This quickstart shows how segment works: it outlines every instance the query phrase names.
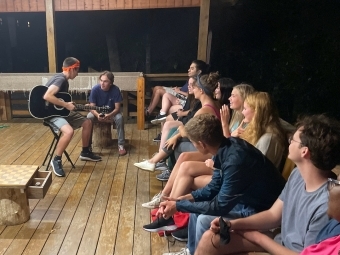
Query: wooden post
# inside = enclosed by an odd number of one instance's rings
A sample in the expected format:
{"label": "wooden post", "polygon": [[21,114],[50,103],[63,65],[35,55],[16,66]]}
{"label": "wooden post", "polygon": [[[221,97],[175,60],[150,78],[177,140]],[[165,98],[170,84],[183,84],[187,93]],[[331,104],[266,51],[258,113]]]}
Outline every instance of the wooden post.
{"label": "wooden post", "polygon": [[56,63],[57,65],[56,52],[56,45],[55,30],[55,26],[54,5],[54,0],[45,0],[46,12],[46,20],[47,40],[48,52],[49,72],[51,73],[55,73],[57,72]]}
{"label": "wooden post", "polygon": [[200,3],[200,12],[199,27],[198,48],[197,59],[204,60],[202,61],[207,61],[207,44],[208,36],[209,20],[210,4],[210,0],[201,0]]}
{"label": "wooden post", "polygon": [[144,111],[145,103],[145,78],[143,77],[139,77],[137,80],[137,129],[139,130],[143,130],[145,129],[144,124],[145,126],[145,115]]}
{"label": "wooden post", "polygon": [[0,91],[0,110],[1,108],[0,115],[0,120],[10,120],[12,119],[11,108],[11,104],[10,99],[9,92],[4,92]]}

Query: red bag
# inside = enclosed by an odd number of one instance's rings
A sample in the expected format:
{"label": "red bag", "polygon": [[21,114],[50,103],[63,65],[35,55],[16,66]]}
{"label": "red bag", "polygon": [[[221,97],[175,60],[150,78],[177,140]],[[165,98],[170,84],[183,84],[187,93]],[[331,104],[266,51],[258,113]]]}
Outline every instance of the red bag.
{"label": "red bag", "polygon": [[[174,221],[177,227],[177,228],[175,231],[179,229],[181,229],[187,227],[189,222],[189,218],[190,214],[188,213],[176,212],[173,216]],[[157,219],[157,215],[156,214],[158,210],[158,208],[154,208],[156,209],[151,210],[151,215],[152,221],[156,220]],[[158,236],[164,236],[164,233],[169,236],[171,232],[169,231],[161,231],[157,233],[160,235]]]}

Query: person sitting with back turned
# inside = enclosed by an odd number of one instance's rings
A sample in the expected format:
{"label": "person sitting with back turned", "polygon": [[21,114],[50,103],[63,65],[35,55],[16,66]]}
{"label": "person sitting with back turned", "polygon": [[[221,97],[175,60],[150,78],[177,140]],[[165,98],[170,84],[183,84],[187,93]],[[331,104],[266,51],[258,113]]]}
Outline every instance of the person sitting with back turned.
{"label": "person sitting with back turned", "polygon": [[[335,174],[331,170],[339,163],[340,147],[340,123],[323,115],[316,115],[301,119],[297,124],[297,130],[290,139],[289,153],[288,157],[298,166],[292,172],[284,189],[279,197],[269,210],[244,218],[225,222],[233,232],[230,233],[230,243],[220,246],[220,219],[214,219],[211,223],[211,229],[205,232],[199,243],[195,255],[208,254],[213,255],[238,254],[243,252],[266,251],[273,255],[297,255],[305,248],[314,243],[319,232],[329,219],[326,213],[328,197],[327,184],[328,178],[334,178]],[[270,232],[261,232],[281,226],[281,233],[275,236]]]}
{"label": "person sitting with back turned", "polygon": [[63,68],[63,73],[58,73],[51,78],[46,84],[48,88],[43,97],[43,99],[51,103],[65,108],[71,111],[70,115],[66,118],[60,117],[53,117],[47,120],[55,129],[61,131],[62,135],[56,147],[56,156],[52,159],[50,163],[55,174],[61,177],[66,176],[62,167],[61,157],[72,138],[75,129],[82,127],[82,143],[83,147],[80,156],[80,160],[96,161],[100,161],[101,157],[93,154],[89,149],[89,145],[92,127],[92,121],[81,115],[80,113],[74,112],[75,106],[73,102],[67,102],[59,100],[55,95],[59,92],[68,92],[69,86],[68,80],[73,79],[78,75],[80,64],[79,60],[73,57],[69,57],[64,60],[62,70]]}
{"label": "person sitting with back turned", "polygon": [[100,106],[98,107],[107,106],[110,108],[109,113],[104,114],[100,113],[95,110],[91,110],[86,117],[92,120],[95,118],[100,122],[106,121],[107,120],[115,122],[117,131],[118,139],[118,149],[120,157],[127,154],[127,153],[124,147],[125,142],[124,121],[123,117],[120,111],[120,106],[123,99],[120,90],[117,86],[113,84],[114,80],[114,76],[112,72],[108,71],[104,71],[99,77],[100,84],[95,85],[92,89],[90,95],[90,106]]}

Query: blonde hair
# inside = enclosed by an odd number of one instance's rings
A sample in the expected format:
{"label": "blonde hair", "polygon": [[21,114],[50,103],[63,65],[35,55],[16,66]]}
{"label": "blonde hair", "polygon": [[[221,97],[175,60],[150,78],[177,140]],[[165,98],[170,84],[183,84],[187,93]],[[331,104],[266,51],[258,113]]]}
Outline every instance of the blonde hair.
{"label": "blonde hair", "polygon": [[249,95],[255,91],[255,90],[252,85],[242,83],[233,87],[233,89],[235,89],[239,92],[242,102],[242,106],[240,110],[233,110],[233,111],[229,126],[230,128],[234,126],[236,122],[239,125],[242,121],[244,117],[242,113],[243,105],[244,101],[248,95]]}
{"label": "blonde hair", "polygon": [[249,95],[248,95],[245,101],[252,110],[254,110],[254,117],[249,123],[243,134],[240,137],[253,145],[257,143],[261,136],[268,132],[272,133],[277,136],[278,139],[283,146],[287,147],[288,144],[285,133],[280,124],[278,112],[276,106],[268,93],[264,92],[255,92]]}

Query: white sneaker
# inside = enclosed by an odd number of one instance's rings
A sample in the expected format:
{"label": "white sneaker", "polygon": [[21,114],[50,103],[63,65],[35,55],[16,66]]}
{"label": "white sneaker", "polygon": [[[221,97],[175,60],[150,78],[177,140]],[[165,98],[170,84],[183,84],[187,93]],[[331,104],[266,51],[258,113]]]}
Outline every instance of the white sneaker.
{"label": "white sneaker", "polygon": [[160,192],[154,196],[150,202],[143,203],[142,206],[143,207],[151,209],[158,208],[161,201],[161,199],[162,193]]}
{"label": "white sneaker", "polygon": [[191,255],[189,249],[187,248],[183,248],[178,252],[173,252],[167,253],[163,253],[163,255]]}
{"label": "white sneaker", "polygon": [[143,170],[152,171],[156,170],[155,169],[155,164],[153,163],[151,163],[147,160],[144,161],[136,163],[134,163],[134,167],[135,166]]}

